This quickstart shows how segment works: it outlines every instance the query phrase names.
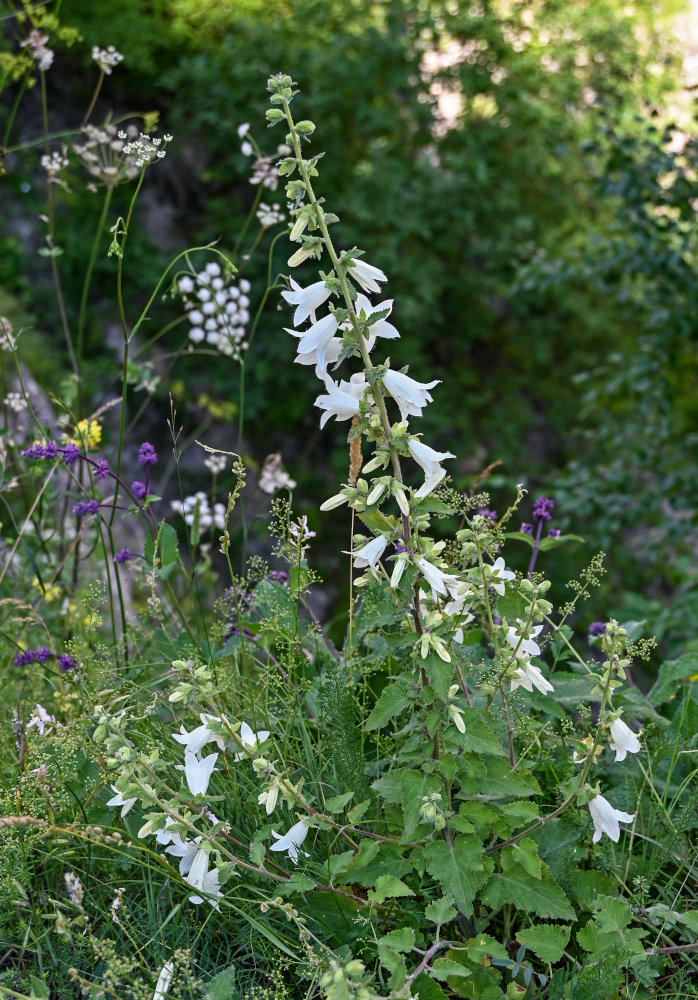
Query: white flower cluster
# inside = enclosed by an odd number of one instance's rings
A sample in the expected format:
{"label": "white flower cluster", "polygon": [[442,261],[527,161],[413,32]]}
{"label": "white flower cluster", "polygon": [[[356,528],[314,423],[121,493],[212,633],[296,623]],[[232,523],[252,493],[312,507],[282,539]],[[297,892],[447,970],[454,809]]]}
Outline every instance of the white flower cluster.
{"label": "white flower cluster", "polygon": [[106,75],[110,75],[113,67],[119,64],[124,58],[123,54],[117,51],[113,45],[109,45],[106,50],[95,45],[92,49],[92,58]]}
{"label": "white flower cluster", "polygon": [[61,152],[55,152],[48,154],[42,156],[40,162],[43,169],[45,169],[50,176],[54,176],[61,170],[68,166],[69,161],[64,147]]}
{"label": "white flower cluster", "polygon": [[138,168],[142,168],[166,156],[166,147],[172,140],[174,136],[167,134],[161,137],[152,137],[141,132],[137,138],[130,141],[127,133],[122,130],[117,133],[118,138],[126,141],[123,150],[123,155],[131,160]]}
{"label": "white flower cluster", "polygon": [[214,503],[213,508],[211,508],[208,498],[203,491],[199,491],[193,495],[188,496],[182,501],[172,501],[171,506],[174,511],[183,516],[186,524],[191,527],[198,517],[199,528],[201,532],[205,531],[214,526],[221,531],[225,529],[225,522],[226,506],[221,503]]}
{"label": "white flower cluster", "polygon": [[7,352],[13,351],[15,346],[15,340],[13,334],[13,327],[9,320],[5,316],[0,316],[0,350]]}
{"label": "white flower cluster", "polygon": [[124,153],[126,142],[135,140],[139,134],[138,129],[131,125],[117,134],[117,128],[110,123],[100,127],[85,125],[83,141],[74,143],[72,148],[92,176],[107,186],[115,186],[121,182],[130,180],[138,176],[140,167]]}
{"label": "white flower cluster", "polygon": [[235,285],[229,275],[222,274],[220,265],[214,261],[208,263],[202,271],[194,275],[186,274],[178,279],[178,288],[184,299],[185,307],[190,324],[189,339],[195,344],[205,343],[214,347],[223,354],[238,359],[246,348],[245,327],[250,319],[249,281],[242,279]]}
{"label": "white flower cluster", "polygon": [[21,47],[29,46],[31,49],[38,68],[40,72],[46,72],[52,65],[55,53],[45,45],[48,40],[48,35],[43,35],[38,29],[34,29],[24,41],[20,43]]}
{"label": "white flower cluster", "polygon": [[[254,771],[263,774],[269,770],[269,763],[258,751],[259,746],[267,741],[271,735],[269,731],[254,732],[246,722],[242,723],[237,734],[228,719],[201,713],[199,726],[189,731],[182,725],[172,738],[184,748],[184,764],[176,766],[183,774],[189,793],[201,801],[206,795],[220,753],[234,746],[239,750],[234,756],[235,763],[248,759],[252,761]],[[215,909],[220,909],[218,900],[223,895],[220,889],[220,869],[210,869],[211,840],[201,835],[190,837],[194,830],[186,830],[183,835],[177,821],[168,814],[159,828],[156,821],[148,820],[138,832],[139,839],[153,834],[158,844],[164,847],[166,853],[179,859],[179,873],[195,892],[188,897],[190,902],[197,905],[207,900]],[[283,836],[271,830],[276,841],[269,849],[275,852],[286,851],[293,862],[297,862],[299,848],[308,831],[309,825],[300,820]],[[115,794],[106,805],[121,809],[121,818],[125,817],[140,798],[128,793],[135,789],[125,778],[120,789],[117,784],[111,786]],[[209,809],[201,808],[201,814],[212,826],[220,828],[221,822]],[[266,813],[271,815],[278,799],[278,790],[269,809],[268,791],[260,793],[259,802],[267,801]],[[218,752],[204,754],[205,748],[211,743],[215,744]],[[278,782],[276,774],[271,783]]]}
{"label": "white flower cluster", "polygon": [[8,408],[16,413],[21,413],[27,408],[28,404],[22,394],[18,392],[9,392],[4,399],[4,403]]}
{"label": "white flower cluster", "polygon": [[215,453],[210,455],[204,461],[204,465],[210,470],[213,475],[217,475],[224,471],[227,463],[227,455]]}
{"label": "white flower cluster", "polygon": [[42,736],[51,732],[53,726],[56,725],[56,719],[45,710],[42,705],[36,704],[34,709],[26,725],[26,730],[32,728],[36,728],[39,735]]}
{"label": "white flower cluster", "polygon": [[279,207],[275,205],[269,205],[263,202],[260,202],[256,215],[262,227],[269,228],[284,221],[286,217],[284,213],[280,211]]}
{"label": "white flower cluster", "polygon": [[259,481],[259,488],[266,493],[271,494],[285,488],[290,490],[294,489],[297,484],[282,467],[282,457],[280,453],[275,453],[266,457],[262,469]]}

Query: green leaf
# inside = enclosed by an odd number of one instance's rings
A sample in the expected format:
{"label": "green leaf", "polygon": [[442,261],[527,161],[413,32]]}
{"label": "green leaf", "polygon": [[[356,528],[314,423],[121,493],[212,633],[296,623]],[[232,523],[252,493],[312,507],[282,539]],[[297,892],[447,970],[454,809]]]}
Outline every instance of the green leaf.
{"label": "green leaf", "polygon": [[465,725],[465,732],[461,733],[453,727],[453,730],[449,730],[451,737],[457,741],[464,750],[479,754],[487,754],[495,756],[503,756],[504,752],[501,739],[494,733],[492,729],[482,718],[480,712],[474,709],[464,708],[459,709]]}
{"label": "green leaf", "polygon": [[423,851],[428,872],[441,884],[444,893],[451,893],[460,912],[467,917],[472,915],[475,896],[486,880],[492,865],[491,861],[483,857],[483,845],[476,836],[466,835],[459,835],[453,841],[452,847],[443,840],[426,845]]}
{"label": "green leaf", "polygon": [[205,984],[206,991],[206,1000],[231,1000],[237,995],[236,982],[236,973],[235,966],[232,965],[218,973],[212,980]]}
{"label": "green leaf", "polygon": [[565,894],[552,880],[544,879],[538,880],[522,872],[517,866],[509,872],[503,872],[492,877],[482,893],[482,901],[496,910],[508,903],[527,913],[535,913],[539,916],[553,919],[572,920],[576,919],[576,914]]}
{"label": "green leaf", "polygon": [[517,531],[513,532],[504,532],[504,538],[516,540],[523,542],[532,548],[534,544],[534,540],[532,536],[524,532]]}
{"label": "green leaf", "polygon": [[517,940],[536,955],[544,963],[553,964],[559,961],[569,940],[570,934],[570,927],[543,923],[538,923],[533,927],[521,930],[516,933]]}
{"label": "green leaf", "polygon": [[373,710],[366,721],[365,728],[367,732],[382,728],[393,718],[397,716],[411,704],[411,698],[399,683],[393,682],[386,687],[379,698]]}
{"label": "green leaf", "polygon": [[450,977],[468,977],[472,975],[471,971],[460,963],[448,958],[442,957],[435,960],[432,964],[433,976],[438,979],[446,981]]}
{"label": "green leaf", "polygon": [[480,963],[484,955],[486,955],[492,958],[505,959],[509,957],[507,952],[502,944],[489,935],[485,934],[479,934],[467,942],[467,948],[468,956],[473,962]]}
{"label": "green leaf", "polygon": [[337,813],[342,812],[347,803],[350,801],[354,794],[354,792],[349,792],[331,798],[326,800],[324,806],[324,811],[331,813]]}
{"label": "green leaf", "polygon": [[540,794],[540,788],[535,778],[523,768],[513,772],[508,761],[491,756],[485,758],[486,768],[486,774],[481,776],[476,774],[463,779],[462,784],[464,794],[478,796],[481,801],[510,797],[527,797],[534,794]]}
{"label": "green leaf", "polygon": [[405,883],[395,876],[389,875],[381,875],[376,882],[375,890],[369,890],[368,895],[369,901],[376,903],[382,903],[389,898],[408,897],[416,895]]}
{"label": "green leaf", "polygon": [[412,928],[406,927],[390,931],[379,939],[379,945],[384,943],[396,952],[406,952],[411,950],[415,942],[415,934]]}
{"label": "green leaf", "polygon": [[428,905],[425,910],[425,915],[428,920],[440,926],[451,921],[457,915],[457,911],[453,905],[454,900],[451,895],[447,895],[433,902]]}
{"label": "green leaf", "polygon": [[548,551],[556,548],[569,542],[574,542],[583,543],[586,541],[581,536],[570,534],[552,538],[548,537],[541,540],[539,547],[540,551]]}
{"label": "green leaf", "polygon": [[50,996],[50,990],[46,983],[39,979],[34,975],[30,975],[31,988],[32,992],[32,1000],[47,1000]]}
{"label": "green leaf", "polygon": [[347,868],[346,872],[340,875],[337,880],[339,884],[356,884],[365,887],[376,885],[376,881],[383,875],[390,875],[398,879],[412,871],[412,866],[409,861],[404,859],[395,845],[365,839],[361,841],[359,851],[355,859]]}
{"label": "green leaf", "polygon": [[349,823],[353,825],[359,822],[369,808],[371,801],[370,799],[366,799],[356,805],[348,812],[347,817]]}
{"label": "green leaf", "polygon": [[423,798],[441,790],[442,786],[441,782],[437,775],[425,775],[417,771],[404,771],[402,777],[402,804],[405,821],[403,834],[401,840],[409,841],[420,822],[419,812],[423,802]]}
{"label": "green leaf", "polygon": [[536,879],[540,879],[542,872],[542,863],[539,857],[536,842],[530,838],[525,838],[510,847],[503,849],[502,866],[507,872],[514,871],[514,866],[519,866]]}
{"label": "green leaf", "polygon": [[692,910],[678,915],[678,921],[686,926],[691,932],[692,930],[694,936],[698,936],[698,910]]}
{"label": "green leaf", "polygon": [[689,652],[675,660],[665,662],[660,666],[657,680],[647,696],[650,703],[654,706],[663,705],[675,693],[678,683],[698,674],[698,652]]}
{"label": "green leaf", "polygon": [[412,996],[418,996],[420,1000],[446,1000],[446,995],[438,984],[425,973],[421,973],[414,981],[412,991]]}
{"label": "green leaf", "polygon": [[316,884],[314,880],[299,872],[294,872],[286,883],[279,883],[276,887],[276,891],[283,896],[293,895],[291,894],[309,892],[315,888]]}
{"label": "green leaf", "polygon": [[443,702],[447,701],[449,688],[453,680],[454,673],[452,664],[444,661],[435,652],[430,652],[420,663],[425,670],[431,684],[439,699]]}

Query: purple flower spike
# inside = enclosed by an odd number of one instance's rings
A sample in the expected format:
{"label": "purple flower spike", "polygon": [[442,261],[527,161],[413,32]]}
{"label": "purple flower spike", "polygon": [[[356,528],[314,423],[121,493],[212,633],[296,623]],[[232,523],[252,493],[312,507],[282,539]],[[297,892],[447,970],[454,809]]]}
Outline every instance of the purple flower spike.
{"label": "purple flower spike", "polygon": [[602,635],[606,632],[607,623],[601,621],[597,621],[591,623],[588,631],[590,636],[594,637]]}
{"label": "purple flower spike", "polygon": [[561,533],[561,531],[560,530],[555,528],[551,528],[548,533],[548,537],[552,538],[556,538],[560,537]]}
{"label": "purple flower spike", "polygon": [[99,508],[99,504],[97,500],[92,500],[85,502],[79,502],[73,506],[73,513],[79,516],[92,515],[97,514]]}
{"label": "purple flower spike", "polygon": [[45,457],[45,451],[43,446],[39,443],[35,443],[21,452],[22,456],[30,460],[38,460]]}
{"label": "purple flower spike", "polygon": [[55,459],[58,455],[58,447],[56,442],[48,440],[46,443],[43,450],[43,454],[45,458],[50,459]]}
{"label": "purple flower spike", "polygon": [[139,447],[138,460],[141,464],[148,466],[155,464],[157,462],[158,456],[153,446],[149,442],[145,442]]}
{"label": "purple flower spike", "polygon": [[528,535],[533,536],[533,526],[529,523],[525,522],[522,523],[520,528],[521,532]]}
{"label": "purple flower spike", "polygon": [[15,665],[22,666],[28,665],[34,662],[34,655],[32,650],[27,650],[27,651],[19,653],[15,656],[14,661],[13,661]]}
{"label": "purple flower spike", "polygon": [[101,458],[97,460],[96,466],[95,477],[97,480],[101,480],[105,478],[109,471],[108,463],[105,459]]}
{"label": "purple flower spike", "polygon": [[65,654],[58,659],[58,665],[61,670],[66,672],[72,670],[76,668],[76,664],[73,658],[70,654]]}
{"label": "purple flower spike", "polygon": [[490,520],[495,521],[497,520],[497,514],[496,510],[490,510],[486,508],[482,508],[477,511],[478,515]]}
{"label": "purple flower spike", "polygon": [[54,655],[46,646],[42,646],[37,648],[34,655],[36,662],[41,664],[46,663],[48,659],[52,658]]}
{"label": "purple flower spike", "polygon": [[143,482],[136,480],[131,485],[131,490],[134,496],[138,500],[144,499],[147,494],[147,490],[145,485]]}
{"label": "purple flower spike", "polygon": [[70,467],[81,455],[79,448],[74,443],[68,443],[61,451],[63,462]]}
{"label": "purple flower spike", "polygon": [[118,552],[114,554],[114,561],[118,564],[122,564],[130,560],[132,555],[129,549],[125,547]]}
{"label": "purple flower spike", "polygon": [[553,511],[555,504],[553,500],[543,497],[542,497],[535,500],[532,515],[534,520],[539,522],[551,520]]}

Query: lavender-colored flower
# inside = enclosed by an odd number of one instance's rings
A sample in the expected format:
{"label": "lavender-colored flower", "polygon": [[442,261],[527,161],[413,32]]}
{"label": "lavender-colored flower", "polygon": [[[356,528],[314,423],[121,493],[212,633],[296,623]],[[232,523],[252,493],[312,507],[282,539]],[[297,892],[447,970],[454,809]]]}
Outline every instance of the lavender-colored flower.
{"label": "lavender-colored flower", "polygon": [[130,560],[132,555],[130,550],[126,546],[114,555],[114,561],[118,564],[122,564]]}
{"label": "lavender-colored flower", "polygon": [[99,502],[96,500],[90,500],[86,502],[79,502],[73,506],[73,513],[79,516],[92,515],[97,514],[99,507]]}
{"label": "lavender-colored flower", "polygon": [[45,457],[45,451],[43,446],[38,443],[34,443],[34,444],[25,449],[21,453],[22,456],[30,460],[38,460]]}
{"label": "lavender-colored flower", "polygon": [[399,554],[407,551],[407,547],[401,540],[396,540],[394,544],[395,552]]}
{"label": "lavender-colored flower", "polygon": [[478,515],[490,520],[495,521],[497,520],[497,514],[496,510],[491,510],[486,508],[482,508],[477,511]]}
{"label": "lavender-colored flower", "polygon": [[273,570],[268,573],[267,578],[268,580],[284,585],[287,583],[289,578],[288,573],[282,570]]}
{"label": "lavender-colored flower", "polygon": [[50,440],[46,442],[43,450],[43,454],[44,458],[51,459],[55,459],[58,455],[58,447],[55,441]]}
{"label": "lavender-colored flower", "polygon": [[560,537],[561,533],[561,531],[560,530],[555,528],[551,528],[548,533],[548,537],[552,538],[556,538]]}
{"label": "lavender-colored flower", "polygon": [[147,491],[145,484],[143,482],[136,480],[131,485],[131,490],[134,496],[137,500],[141,500],[145,498]]}
{"label": "lavender-colored flower", "polygon": [[61,449],[61,455],[63,462],[70,467],[81,455],[79,448],[71,442]]}
{"label": "lavender-colored flower", "polygon": [[155,464],[157,462],[158,456],[153,446],[149,442],[145,442],[139,447],[138,460],[141,464],[148,466]]}
{"label": "lavender-colored flower", "polygon": [[101,458],[97,460],[96,465],[95,478],[98,480],[102,480],[108,475],[109,469],[107,460]]}
{"label": "lavender-colored flower", "polygon": [[48,659],[52,658],[55,655],[45,646],[41,646],[36,649],[34,653],[35,661],[38,663],[42,664],[46,663]]}
{"label": "lavender-colored flower", "polygon": [[602,635],[605,633],[607,627],[607,623],[600,621],[595,621],[590,624],[588,632],[590,636],[594,637]]}
{"label": "lavender-colored flower", "polygon": [[61,670],[66,672],[72,670],[76,668],[76,664],[73,658],[70,654],[65,654],[58,658],[58,665]]}
{"label": "lavender-colored flower", "polygon": [[534,521],[549,521],[552,517],[552,511],[555,505],[554,501],[544,497],[534,500],[533,510],[532,514]]}
{"label": "lavender-colored flower", "polygon": [[533,536],[533,526],[527,522],[522,523],[520,528],[521,532],[530,536]]}
{"label": "lavender-colored flower", "polygon": [[27,650],[27,651],[18,653],[15,657],[13,661],[15,665],[22,666],[28,665],[34,662],[34,654],[32,650]]}

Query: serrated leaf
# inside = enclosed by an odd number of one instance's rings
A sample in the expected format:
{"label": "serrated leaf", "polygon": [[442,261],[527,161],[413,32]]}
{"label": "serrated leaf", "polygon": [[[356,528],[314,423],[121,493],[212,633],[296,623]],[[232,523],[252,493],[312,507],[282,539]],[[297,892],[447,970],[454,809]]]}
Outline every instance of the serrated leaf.
{"label": "serrated leaf", "polygon": [[369,808],[371,800],[370,799],[366,799],[351,808],[347,815],[348,822],[353,825],[357,824],[361,819]]}
{"label": "serrated leaf", "polygon": [[435,652],[430,652],[427,657],[421,660],[420,664],[425,670],[430,683],[439,698],[443,703],[448,699],[448,692],[453,679],[453,665],[444,661]]}
{"label": "serrated leaf", "polygon": [[368,895],[369,901],[376,903],[382,903],[389,898],[397,898],[415,896],[414,892],[400,879],[391,875],[382,875],[376,881],[375,890],[369,890]]}
{"label": "serrated leaf", "polygon": [[441,790],[442,786],[441,782],[437,775],[426,775],[416,771],[405,771],[402,776],[401,791],[402,805],[404,817],[404,830],[402,840],[409,841],[420,822],[419,812],[423,802],[423,798]]}
{"label": "serrated leaf", "polygon": [[698,910],[694,910],[678,914],[678,921],[692,931],[694,935],[698,935]]}
{"label": "serrated leaf", "polygon": [[474,709],[465,708],[459,709],[465,725],[465,732],[461,734],[458,730],[450,731],[450,735],[456,740],[464,750],[478,754],[488,754],[492,756],[503,756],[504,752],[501,740],[482,717],[480,712]]}
{"label": "serrated leaf", "polygon": [[354,794],[353,792],[348,792],[331,798],[326,800],[324,806],[324,811],[331,813],[338,813],[342,811],[346,805],[352,798]]}
{"label": "serrated leaf", "polygon": [[345,873],[337,877],[338,884],[348,884],[353,883],[365,887],[373,886],[382,875],[390,875],[398,879],[412,871],[412,865],[400,854],[398,849],[395,845],[369,840],[363,840],[360,845],[359,851],[355,859],[348,867]]}
{"label": "serrated leaf", "polygon": [[575,912],[564,893],[552,880],[545,879],[537,880],[520,870],[494,875],[482,892],[482,900],[496,910],[508,903],[527,913],[535,913],[539,916],[553,919],[570,920],[576,919]]}
{"label": "serrated leaf", "polygon": [[411,704],[411,699],[401,685],[395,682],[388,685],[381,694],[373,710],[366,721],[365,728],[367,732],[382,728],[393,718],[397,716]]}
{"label": "serrated leaf", "polygon": [[621,899],[605,895],[598,895],[594,902],[595,919],[601,931],[605,933],[622,933],[629,924],[632,918],[632,913],[627,903]]}
{"label": "serrated leaf", "polygon": [[447,895],[433,902],[428,905],[425,910],[425,915],[428,920],[438,925],[441,925],[449,922],[456,917],[457,911],[453,904],[454,900],[451,895]]}
{"label": "serrated leaf", "polygon": [[486,774],[482,775],[475,774],[464,777],[462,783],[463,791],[468,795],[477,796],[484,801],[503,798],[527,797],[534,794],[539,794],[541,790],[535,778],[523,768],[513,772],[508,761],[492,756],[485,758]]}
{"label": "serrated leaf", "polygon": [[553,964],[559,961],[569,940],[571,928],[569,926],[538,923],[533,927],[524,929],[517,932],[516,937],[519,942],[534,953],[542,962]]}
{"label": "serrated leaf", "polygon": [[542,872],[542,862],[538,855],[537,843],[531,838],[524,838],[502,852],[502,867],[507,871],[514,871],[516,866],[520,867],[536,879],[540,879]]}
{"label": "serrated leaf", "polygon": [[467,949],[469,958],[478,964],[485,955],[496,959],[505,960],[509,957],[507,952],[503,945],[491,936],[486,934],[479,934],[467,942]]}
{"label": "serrated leaf", "polygon": [[230,1000],[237,995],[236,982],[236,967],[232,965],[218,973],[215,977],[205,984],[206,994],[206,1000]]}
{"label": "serrated leaf", "polygon": [[436,981],[431,978],[425,973],[421,973],[413,982],[412,996],[418,996],[420,1000],[446,1000],[446,995]]}
{"label": "serrated leaf", "polygon": [[477,837],[468,835],[459,835],[453,840],[452,847],[444,840],[425,845],[423,851],[428,872],[441,884],[444,893],[451,893],[460,912],[467,917],[473,914],[473,902],[477,892],[486,880],[491,863],[483,857],[483,845]]}
{"label": "serrated leaf", "polygon": [[450,977],[468,977],[472,975],[471,971],[460,963],[448,958],[442,957],[433,961],[432,966],[432,973],[434,977],[445,982]]}
{"label": "serrated leaf", "polygon": [[415,934],[412,928],[406,927],[390,931],[379,939],[379,945],[383,943],[398,952],[406,952],[411,950],[415,942]]}
{"label": "serrated leaf", "polygon": [[284,896],[290,895],[296,893],[303,893],[308,892],[314,889],[317,883],[314,880],[299,872],[294,872],[286,883],[281,883],[275,888],[279,893]]}
{"label": "serrated leaf", "polygon": [[46,983],[39,979],[34,975],[30,975],[30,979],[32,994],[32,1000],[47,1000],[50,996],[50,990]]}

